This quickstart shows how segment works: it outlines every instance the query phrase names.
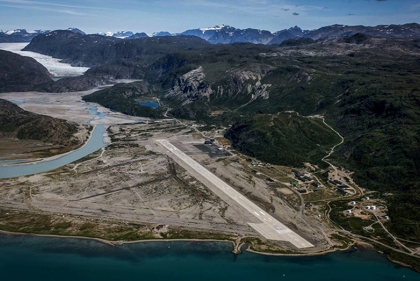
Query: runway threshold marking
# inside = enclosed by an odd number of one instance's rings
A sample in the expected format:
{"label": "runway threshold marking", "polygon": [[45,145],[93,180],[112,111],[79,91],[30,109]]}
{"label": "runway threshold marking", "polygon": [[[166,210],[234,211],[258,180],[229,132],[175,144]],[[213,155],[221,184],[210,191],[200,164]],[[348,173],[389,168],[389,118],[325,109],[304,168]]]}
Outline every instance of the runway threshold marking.
{"label": "runway threshold marking", "polygon": [[[256,223],[246,222],[264,237],[270,240],[285,241],[289,242],[298,248],[304,248],[313,247],[313,245],[303,238],[298,235],[276,219],[264,211],[254,203],[248,199],[242,196],[234,189],[187,155],[181,151],[165,139],[155,140],[169,151],[166,153],[176,161],[179,160],[198,173],[202,176],[214,186],[224,193],[255,217],[261,223]],[[198,179],[203,182],[206,186],[209,183]],[[260,213],[264,216],[262,221]]]}

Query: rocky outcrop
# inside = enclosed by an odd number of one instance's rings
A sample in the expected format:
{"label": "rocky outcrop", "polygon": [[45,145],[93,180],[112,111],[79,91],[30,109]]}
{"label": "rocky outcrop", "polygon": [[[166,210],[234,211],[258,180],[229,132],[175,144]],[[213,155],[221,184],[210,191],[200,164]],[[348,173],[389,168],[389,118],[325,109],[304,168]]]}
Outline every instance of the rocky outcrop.
{"label": "rocky outcrop", "polygon": [[264,99],[269,99],[269,89],[272,84],[262,84],[261,79],[265,76],[259,69],[249,70],[231,69],[227,69],[223,78],[224,81],[222,85],[216,85],[221,83],[216,80],[213,84],[206,80],[205,70],[201,66],[196,69],[190,71],[179,77],[172,88],[166,93],[165,98],[173,99],[181,101],[183,106],[196,101],[213,103],[219,99],[236,99],[241,100],[245,99],[247,104],[260,97]]}
{"label": "rocky outcrop", "polygon": [[234,97],[239,94],[245,94],[252,95],[251,98],[254,99],[260,97],[267,99],[269,98],[269,92],[268,90],[271,86],[271,84],[262,84],[261,81],[264,76],[264,74],[259,71],[253,70],[255,71],[247,70],[240,70],[234,69],[227,72],[230,76],[232,82],[231,93]]}
{"label": "rocky outcrop", "polygon": [[203,72],[203,69],[200,65],[200,67],[189,72],[185,74],[178,78],[175,84],[168,92],[165,97],[174,98],[183,101],[182,105],[184,105],[202,98],[205,97],[208,101],[210,98],[210,96],[213,92],[211,88],[210,84],[204,81],[205,75]]}

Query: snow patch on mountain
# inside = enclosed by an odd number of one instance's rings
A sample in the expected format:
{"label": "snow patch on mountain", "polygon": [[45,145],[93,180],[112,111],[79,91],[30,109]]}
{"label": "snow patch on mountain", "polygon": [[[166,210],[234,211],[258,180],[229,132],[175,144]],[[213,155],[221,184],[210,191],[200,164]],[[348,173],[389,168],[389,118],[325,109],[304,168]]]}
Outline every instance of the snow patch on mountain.
{"label": "snow patch on mountain", "polygon": [[205,30],[206,31],[211,30],[220,30],[226,27],[230,27],[229,25],[221,24],[220,25],[212,26],[214,27],[209,27],[199,28],[199,30],[201,30],[204,35]]}

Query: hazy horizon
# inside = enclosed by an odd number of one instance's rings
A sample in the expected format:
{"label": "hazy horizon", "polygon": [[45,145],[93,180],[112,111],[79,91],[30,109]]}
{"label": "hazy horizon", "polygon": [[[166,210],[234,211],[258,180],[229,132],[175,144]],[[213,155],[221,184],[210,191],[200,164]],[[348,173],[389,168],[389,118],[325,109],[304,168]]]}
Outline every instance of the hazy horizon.
{"label": "hazy horizon", "polygon": [[175,1],[163,0],[139,1],[131,0],[111,1],[83,0],[42,1],[20,0],[0,0],[0,29],[4,31],[8,30],[21,29],[33,30],[38,29],[47,30],[66,29],[70,27],[78,28],[87,33],[114,32],[125,30],[150,34],[154,32],[165,31],[172,33],[177,33],[190,29],[205,27],[211,27],[221,23],[242,29],[251,28],[266,30],[273,32],[292,27],[296,25],[304,29],[314,29],[334,24],[371,26],[420,22],[420,3],[416,0],[354,0],[344,1],[326,0],[322,1],[300,0],[241,0],[226,1],[218,0]]}

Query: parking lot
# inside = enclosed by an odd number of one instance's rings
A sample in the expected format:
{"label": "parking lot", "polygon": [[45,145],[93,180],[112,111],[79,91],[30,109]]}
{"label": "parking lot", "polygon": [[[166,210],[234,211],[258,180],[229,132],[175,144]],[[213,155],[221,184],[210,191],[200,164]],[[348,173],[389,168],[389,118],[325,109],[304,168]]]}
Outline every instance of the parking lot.
{"label": "parking lot", "polygon": [[232,154],[227,151],[222,147],[220,147],[214,144],[196,144],[194,146],[203,152],[209,155],[211,158],[220,157],[232,156]]}

